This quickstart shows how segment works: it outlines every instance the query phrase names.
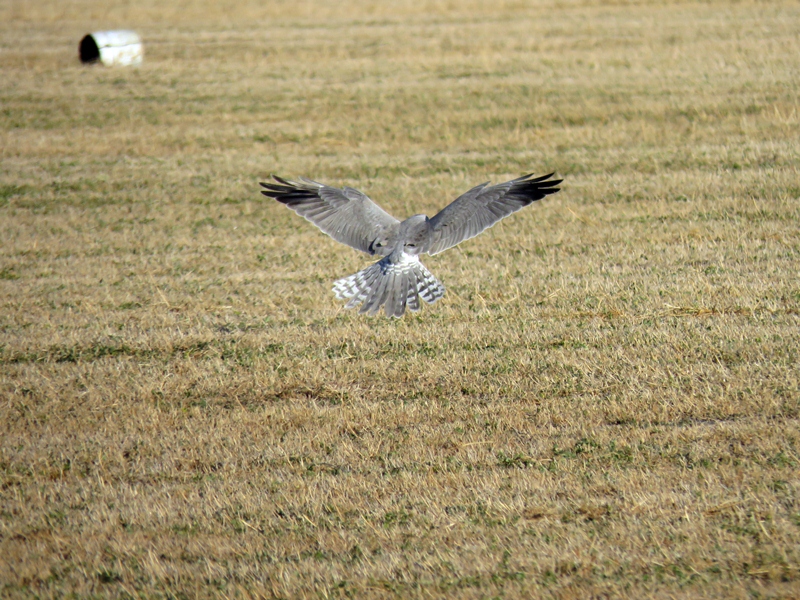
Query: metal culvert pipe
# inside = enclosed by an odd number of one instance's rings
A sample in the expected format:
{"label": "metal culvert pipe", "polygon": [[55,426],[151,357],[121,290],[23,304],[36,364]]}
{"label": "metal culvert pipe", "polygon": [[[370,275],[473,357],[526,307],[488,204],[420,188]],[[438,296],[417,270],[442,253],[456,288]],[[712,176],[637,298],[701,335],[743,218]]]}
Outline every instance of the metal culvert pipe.
{"label": "metal culvert pipe", "polygon": [[128,30],[116,30],[91,33],[86,35],[79,44],[79,54],[81,62],[85,64],[99,62],[106,66],[118,66],[141,65],[143,58],[143,48],[140,37],[136,32]]}

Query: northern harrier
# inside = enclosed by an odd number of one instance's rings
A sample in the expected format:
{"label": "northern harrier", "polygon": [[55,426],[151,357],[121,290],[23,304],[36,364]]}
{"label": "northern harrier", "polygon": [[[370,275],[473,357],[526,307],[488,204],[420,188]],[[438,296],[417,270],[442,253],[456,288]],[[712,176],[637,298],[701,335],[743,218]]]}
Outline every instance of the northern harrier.
{"label": "northern harrier", "polygon": [[377,262],[353,275],[334,282],[333,290],[339,299],[348,300],[345,308],[353,308],[363,303],[360,313],[376,314],[383,305],[388,316],[401,317],[407,308],[415,312],[420,309],[420,298],[431,304],[444,295],[445,287],[420,263],[419,254],[435,255],[477,235],[503,218],[534,202],[559,191],[560,179],[551,179],[552,173],[534,178],[531,174],[493,186],[484,183],[468,191],[431,218],[421,214],[400,221],[386,212],[362,192],[348,187],[338,189],[304,178],[297,182],[272,176],[277,183],[261,183],[262,193],[283,203],[337,241],[369,254],[383,257]]}

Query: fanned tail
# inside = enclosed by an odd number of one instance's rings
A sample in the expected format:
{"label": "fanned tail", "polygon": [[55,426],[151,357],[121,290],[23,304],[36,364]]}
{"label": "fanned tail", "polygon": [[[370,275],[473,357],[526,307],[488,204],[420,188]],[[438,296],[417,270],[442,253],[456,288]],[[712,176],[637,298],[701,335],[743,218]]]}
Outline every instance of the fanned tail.
{"label": "fanned tail", "polygon": [[361,304],[360,313],[376,314],[383,305],[387,316],[401,317],[407,308],[415,313],[421,308],[420,298],[428,303],[433,303],[444,295],[446,289],[427,269],[416,256],[405,254],[397,261],[388,256],[353,275],[338,280],[334,283],[333,290],[339,299],[348,301],[344,308],[353,308]]}

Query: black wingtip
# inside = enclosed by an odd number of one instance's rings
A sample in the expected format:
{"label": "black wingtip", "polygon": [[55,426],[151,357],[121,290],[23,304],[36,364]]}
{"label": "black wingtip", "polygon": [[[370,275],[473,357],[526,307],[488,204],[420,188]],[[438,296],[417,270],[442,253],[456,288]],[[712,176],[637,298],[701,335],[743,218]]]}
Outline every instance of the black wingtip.
{"label": "black wingtip", "polygon": [[[269,182],[258,182],[262,188],[261,193],[267,197],[281,201],[282,194],[285,194],[286,190],[282,189],[282,186],[279,186],[274,183],[267,181]],[[273,173],[271,177],[276,180],[280,181]]]}
{"label": "black wingtip", "polygon": [[[271,173],[270,177],[279,183],[284,185],[291,186],[290,182],[276,175],[272,174]],[[275,184],[271,182],[262,182],[258,182],[261,186],[266,188],[270,186],[274,186]]]}
{"label": "black wingtip", "polygon": [[290,182],[272,173],[271,178],[278,183],[268,182],[259,182],[261,187],[264,188],[261,193],[269,197],[282,201],[284,197],[297,191],[296,186]]}
{"label": "black wingtip", "polygon": [[563,179],[549,180],[556,172],[552,172],[547,174],[536,177],[534,177],[534,173],[530,173],[513,180],[514,183],[527,184],[533,184],[552,185],[556,185],[564,181]]}
{"label": "black wingtip", "polygon": [[554,176],[555,171],[547,174],[536,177],[532,173],[514,180],[513,189],[519,194],[526,199],[525,205],[559,192],[561,188],[555,187],[563,182],[563,179],[549,179]]}

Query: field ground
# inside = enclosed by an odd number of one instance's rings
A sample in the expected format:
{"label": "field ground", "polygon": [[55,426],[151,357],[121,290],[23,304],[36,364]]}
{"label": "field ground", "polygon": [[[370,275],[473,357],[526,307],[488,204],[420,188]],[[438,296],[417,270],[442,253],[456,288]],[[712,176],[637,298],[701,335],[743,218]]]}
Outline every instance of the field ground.
{"label": "field ground", "polygon": [[[643,597],[800,598],[800,144],[800,7],[797,3],[397,2],[240,2],[70,2],[10,0],[0,9],[0,597],[197,597]],[[553,170],[566,179],[562,191],[453,250],[424,261],[449,290],[443,300],[399,321],[344,311],[329,287],[369,262],[258,192],[258,181],[273,173],[359,187],[400,217],[434,211],[479,182]],[[77,43],[87,31],[135,28],[145,42],[145,64],[136,70],[84,66],[77,61]]]}

